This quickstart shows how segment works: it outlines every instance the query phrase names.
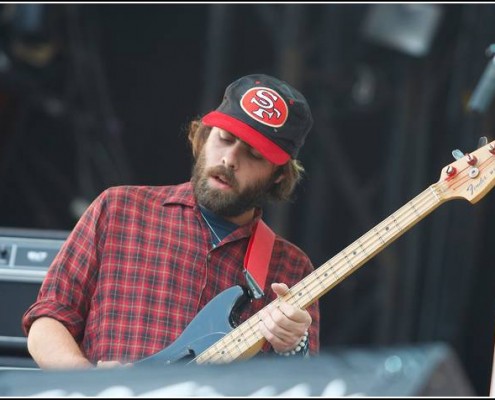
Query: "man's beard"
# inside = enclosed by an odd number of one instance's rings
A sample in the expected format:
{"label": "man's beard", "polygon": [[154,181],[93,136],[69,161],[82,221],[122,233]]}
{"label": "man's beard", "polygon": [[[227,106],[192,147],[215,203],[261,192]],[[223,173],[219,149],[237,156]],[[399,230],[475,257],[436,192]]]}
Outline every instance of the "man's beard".
{"label": "man's beard", "polygon": [[[197,160],[194,165],[192,175],[192,182],[194,193],[199,204],[207,208],[211,211],[223,217],[235,217],[255,207],[262,207],[265,202],[270,198],[270,191],[273,187],[276,177],[274,173],[267,179],[263,180],[259,180],[252,185],[239,192],[239,185],[232,170],[221,165],[207,169],[205,169],[205,159],[204,152],[201,152]],[[220,176],[231,188],[229,192],[210,187],[208,183],[208,177]]]}

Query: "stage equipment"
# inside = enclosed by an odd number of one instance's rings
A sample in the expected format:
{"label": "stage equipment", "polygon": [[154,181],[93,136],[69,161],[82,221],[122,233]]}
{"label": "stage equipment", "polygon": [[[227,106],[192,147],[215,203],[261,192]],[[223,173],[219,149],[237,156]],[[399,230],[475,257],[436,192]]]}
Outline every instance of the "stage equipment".
{"label": "stage equipment", "polygon": [[430,343],[416,346],[374,349],[345,349],[329,351],[313,358],[269,356],[263,356],[227,364],[172,364],[167,366],[153,367],[141,366],[70,371],[15,370],[11,371],[5,370],[0,373],[0,396],[71,397],[196,397],[248,396],[259,397],[298,397],[395,396],[472,396],[473,391],[453,351],[444,343]]}
{"label": "stage equipment", "polygon": [[28,355],[26,345],[26,338],[22,330],[21,323],[22,316],[27,309],[35,300],[42,282],[49,266],[70,232],[32,229],[6,228],[0,228],[0,366],[32,366],[33,363]]}
{"label": "stage equipment", "polygon": [[468,103],[468,108],[472,111],[484,113],[490,105],[493,99],[495,92],[495,44],[491,44],[486,50],[486,54],[490,59]]}
{"label": "stage equipment", "polygon": [[430,4],[421,4],[412,3],[408,4],[372,4],[366,16],[362,30],[364,37],[378,44],[386,46],[405,53],[412,56],[419,57],[425,56],[429,51],[442,14],[442,9],[440,5]]}

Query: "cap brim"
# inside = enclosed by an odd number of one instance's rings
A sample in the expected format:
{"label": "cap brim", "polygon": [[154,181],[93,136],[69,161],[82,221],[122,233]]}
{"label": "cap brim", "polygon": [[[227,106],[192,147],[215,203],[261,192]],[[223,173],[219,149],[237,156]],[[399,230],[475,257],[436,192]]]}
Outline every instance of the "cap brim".
{"label": "cap brim", "polygon": [[257,150],[269,161],[277,165],[283,165],[290,159],[290,155],[273,142],[267,138],[262,134],[247,124],[229,115],[216,111],[212,111],[203,117],[202,120],[203,124],[211,127],[215,126],[231,133]]}

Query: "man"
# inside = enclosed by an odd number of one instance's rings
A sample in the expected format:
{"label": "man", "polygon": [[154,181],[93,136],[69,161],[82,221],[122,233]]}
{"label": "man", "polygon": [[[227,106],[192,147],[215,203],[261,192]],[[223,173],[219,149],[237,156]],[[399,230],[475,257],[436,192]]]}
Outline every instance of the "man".
{"label": "man", "polygon": [[188,134],[195,160],[191,181],[177,186],[120,186],[107,189],[91,204],[76,225],[50,267],[35,303],[26,311],[22,323],[28,338],[28,349],[40,368],[85,368],[136,363],[160,352],[174,343],[202,310],[221,293],[234,286],[246,287],[250,294],[265,293],[260,299],[251,299],[238,315],[239,323],[258,313],[255,327],[266,341],[260,352],[299,356],[319,352],[319,309],[316,301],[305,310],[285,301],[273,302],[313,270],[310,259],[297,247],[277,235],[268,258],[265,284],[254,281],[243,263],[253,233],[261,218],[261,209],[266,200],[287,200],[301,176],[302,167],[296,158],[314,121],[305,97],[287,83],[265,74],[244,76],[228,86],[222,104],[199,121],[192,121]]}

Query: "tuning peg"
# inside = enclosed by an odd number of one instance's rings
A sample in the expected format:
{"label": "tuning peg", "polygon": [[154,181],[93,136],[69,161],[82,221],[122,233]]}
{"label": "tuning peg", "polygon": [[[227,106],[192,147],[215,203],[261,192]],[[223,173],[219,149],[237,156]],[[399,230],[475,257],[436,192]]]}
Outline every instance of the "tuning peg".
{"label": "tuning peg", "polygon": [[477,161],[477,157],[471,154],[467,154],[467,163],[472,166],[476,165]]}
{"label": "tuning peg", "polygon": [[456,149],[452,151],[452,156],[453,154],[454,159],[458,160],[464,157],[464,153],[460,150],[458,149]]}
{"label": "tuning peg", "polygon": [[488,140],[486,136],[483,136],[479,138],[478,143],[478,147],[477,147],[478,149],[485,146],[488,142]]}
{"label": "tuning peg", "polygon": [[446,169],[446,171],[447,175],[451,177],[455,175],[457,171],[456,168],[451,165],[449,165]]}

